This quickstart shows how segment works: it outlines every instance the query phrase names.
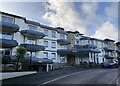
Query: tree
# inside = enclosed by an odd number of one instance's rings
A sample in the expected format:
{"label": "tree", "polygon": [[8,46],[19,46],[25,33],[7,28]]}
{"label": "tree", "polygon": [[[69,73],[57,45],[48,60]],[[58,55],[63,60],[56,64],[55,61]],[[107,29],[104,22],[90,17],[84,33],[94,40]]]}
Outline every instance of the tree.
{"label": "tree", "polygon": [[[24,47],[20,46],[16,49],[17,61],[16,66],[16,70],[20,70],[19,69],[22,65],[22,64],[25,59],[26,49]],[[20,65],[20,63],[21,63],[21,64]]]}

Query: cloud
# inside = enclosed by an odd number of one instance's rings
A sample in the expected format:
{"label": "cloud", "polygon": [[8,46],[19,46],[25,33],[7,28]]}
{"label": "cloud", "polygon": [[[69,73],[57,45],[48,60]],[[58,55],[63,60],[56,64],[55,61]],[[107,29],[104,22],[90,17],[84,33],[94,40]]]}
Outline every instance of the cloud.
{"label": "cloud", "polygon": [[118,39],[118,31],[116,27],[109,21],[107,21],[103,23],[102,26],[97,29],[96,32],[92,37],[97,38],[103,39],[108,38],[113,39],[117,41]]}
{"label": "cloud", "polygon": [[[89,36],[102,39],[106,38],[110,38],[113,39],[118,40],[118,32],[116,26],[111,22],[109,21],[115,20],[117,12],[116,10],[117,8],[116,3],[113,3],[109,6],[104,7],[106,8],[102,8],[104,11],[106,15],[102,14],[97,14],[97,11],[101,10],[97,8],[101,6],[97,4],[101,4],[102,3],[94,2],[86,2],[77,4],[77,9],[76,11],[75,4],[76,3],[68,2],[59,2],[55,0],[53,1],[55,2],[51,2],[51,0],[49,0],[49,1],[46,6],[46,11],[44,15],[43,14],[43,19],[50,22],[49,23],[53,26],[60,26],[65,28],[65,30],[78,31],[85,34],[85,35],[89,35]],[[91,33],[94,35],[91,35],[89,31],[93,31]],[[93,29],[92,27],[88,27],[91,26],[96,27]]]}
{"label": "cloud", "polygon": [[59,2],[55,0],[54,2],[51,2],[51,0],[49,0],[49,4],[48,2],[46,6],[46,11],[44,15],[43,14],[43,19],[44,19],[50,22],[51,25],[55,26],[59,26],[64,27],[66,30],[70,30],[75,31],[77,30],[82,33],[86,33],[86,27],[81,18],[78,14],[77,11],[76,11],[74,6],[73,3],[63,2]]}
{"label": "cloud", "polygon": [[115,2],[113,3],[109,6],[105,8],[105,12],[107,17],[110,18],[112,17],[112,19],[117,18],[118,18],[118,4],[117,3],[119,2]]}

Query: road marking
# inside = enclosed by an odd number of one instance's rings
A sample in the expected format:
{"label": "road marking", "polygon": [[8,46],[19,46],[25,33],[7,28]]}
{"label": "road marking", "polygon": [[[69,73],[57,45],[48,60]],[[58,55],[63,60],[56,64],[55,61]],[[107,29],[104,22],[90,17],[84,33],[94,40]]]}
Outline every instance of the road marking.
{"label": "road marking", "polygon": [[66,77],[78,74],[84,72],[89,71],[93,71],[91,70],[85,70],[87,71],[82,71],[74,73],[60,77],[56,78],[57,79],[50,80],[46,82],[42,83],[42,85],[50,83],[58,80]]}

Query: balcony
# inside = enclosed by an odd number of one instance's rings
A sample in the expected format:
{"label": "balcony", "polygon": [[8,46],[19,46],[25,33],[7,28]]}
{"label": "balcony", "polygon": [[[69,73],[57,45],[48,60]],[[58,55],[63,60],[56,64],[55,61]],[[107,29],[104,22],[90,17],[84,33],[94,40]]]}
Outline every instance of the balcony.
{"label": "balcony", "polygon": [[57,52],[58,54],[65,55],[81,55],[88,54],[90,52],[96,53],[100,53],[100,50],[94,49],[58,49]]}
{"label": "balcony", "polygon": [[41,39],[46,36],[45,35],[45,34],[41,32],[30,30],[21,30],[21,34],[25,36],[31,38],[36,39],[39,38],[37,39]]}
{"label": "balcony", "polygon": [[66,39],[59,39],[58,38],[57,43],[61,45],[66,45],[70,44],[70,41]]}
{"label": "balcony", "polygon": [[115,56],[107,55],[105,55],[103,56],[107,59],[111,59],[115,58]]}
{"label": "balcony", "polygon": [[18,25],[5,22],[0,22],[0,26],[2,27],[2,32],[7,33],[14,33],[18,31],[19,31],[19,26]]}
{"label": "balcony", "polygon": [[89,44],[85,44],[87,45],[74,45],[75,49],[83,49],[81,48],[86,49],[93,49],[97,48],[97,46]]}
{"label": "balcony", "polygon": [[2,44],[2,48],[10,48],[18,46],[18,44],[16,40],[3,39],[0,39],[0,44]]}
{"label": "balcony", "polygon": [[36,52],[37,51],[41,51],[45,49],[45,47],[41,45],[28,44],[21,44],[19,45],[25,47],[27,51]]}
{"label": "balcony", "polygon": [[33,57],[32,60],[32,65],[33,65],[46,64],[52,64],[54,62],[52,60],[43,58],[39,58]]}
{"label": "balcony", "polygon": [[114,51],[115,49],[114,48],[104,47],[104,50],[107,51]]}

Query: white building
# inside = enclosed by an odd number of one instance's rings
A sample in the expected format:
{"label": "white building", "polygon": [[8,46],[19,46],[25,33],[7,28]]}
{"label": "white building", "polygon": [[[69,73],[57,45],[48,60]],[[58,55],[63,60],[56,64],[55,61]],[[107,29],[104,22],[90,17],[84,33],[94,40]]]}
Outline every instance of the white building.
{"label": "white building", "polygon": [[84,36],[84,35],[79,33],[78,31],[73,32],[71,31],[66,32],[68,33],[68,40],[70,40],[71,44],[67,46],[69,47],[66,49],[61,49],[60,48],[59,53],[62,55],[66,56],[68,65],[80,65],[81,62],[85,62],[90,63],[88,62],[99,64],[106,62],[108,62],[116,60],[116,56],[115,53],[116,55],[115,49],[114,40],[107,39],[103,40],[98,39]]}
{"label": "white building", "polygon": [[[2,30],[0,34],[0,43],[2,44],[0,50],[3,56],[4,55],[15,56],[16,52],[16,48],[19,46],[21,46],[25,47],[27,51],[26,56],[26,58],[31,60],[33,61],[37,61],[39,64],[40,65],[38,69],[47,71],[50,69],[61,67],[68,65],[80,64],[80,62],[92,62],[98,64],[105,62],[116,60],[116,56],[114,40],[108,39],[102,40],[94,38],[87,37],[77,31],[74,32],[70,31],[65,32],[64,28],[58,27],[52,27],[44,25],[41,25],[40,23],[33,21],[27,20],[26,18],[19,16],[2,12],[0,13],[1,17],[1,21],[0,25],[2,29]],[[34,65],[34,64],[35,63],[31,64]]]}
{"label": "white building", "polygon": [[[62,57],[57,54],[57,49],[60,48],[66,49],[66,43],[64,46],[64,41],[67,37],[67,35],[63,29],[59,27],[55,28],[44,25],[41,25],[40,23],[33,21],[27,20],[26,18],[19,16],[6,13],[2,12],[1,13],[1,19],[2,19],[1,23],[2,29],[2,33],[0,34],[1,40],[1,45],[2,43],[1,49],[0,49],[3,55],[5,55],[14,56],[16,53],[16,49],[18,46],[22,46],[26,48],[27,52],[25,57],[34,60],[38,60],[39,64],[41,62],[42,65],[47,68],[47,70],[48,71],[49,67],[51,70],[53,67],[52,63],[54,62],[56,68],[56,63],[63,63],[66,61],[60,58],[64,58]],[[63,43],[63,45],[58,44],[60,43]],[[45,71],[46,69],[43,69]],[[41,59],[38,59],[39,58]],[[42,70],[42,67],[41,69]]]}

